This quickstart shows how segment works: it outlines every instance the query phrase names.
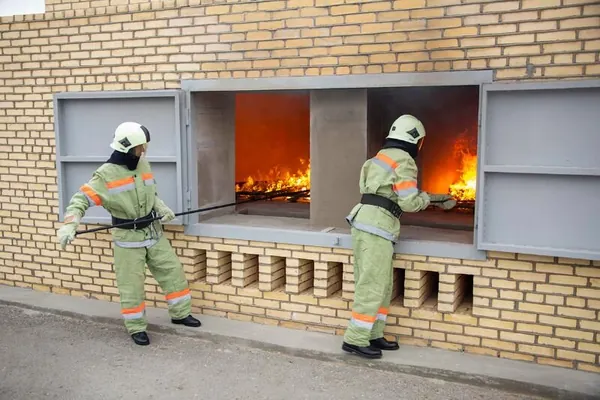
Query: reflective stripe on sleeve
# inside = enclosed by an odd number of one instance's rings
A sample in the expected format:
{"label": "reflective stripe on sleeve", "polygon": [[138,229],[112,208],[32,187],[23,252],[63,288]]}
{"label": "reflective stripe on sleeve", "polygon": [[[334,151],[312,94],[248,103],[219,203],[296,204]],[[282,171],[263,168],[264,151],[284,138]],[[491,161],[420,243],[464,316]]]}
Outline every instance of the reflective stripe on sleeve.
{"label": "reflective stripe on sleeve", "polygon": [[134,319],[138,319],[144,317],[145,311],[145,303],[142,303],[142,304],[136,307],[123,309],[121,311],[123,318],[129,320]]}
{"label": "reflective stripe on sleeve", "polygon": [[410,195],[418,193],[417,184],[416,180],[407,180],[409,181],[404,181],[394,184],[393,187],[394,192],[400,197],[406,197]]}
{"label": "reflective stripe on sleeve", "polygon": [[380,308],[379,309],[376,318],[377,320],[386,322],[385,321],[387,320],[387,316],[389,311],[387,308],[382,307]]}
{"label": "reflective stripe on sleeve", "polygon": [[92,188],[92,187],[87,184],[85,184],[80,188],[80,192],[84,194],[86,197],[88,201],[90,207],[99,206],[101,206],[102,202],[100,197],[99,196]]}
{"label": "reflective stripe on sleeve", "polygon": [[145,185],[151,185],[155,184],[155,182],[154,177],[152,173],[147,173],[142,175],[142,180],[143,180]]}
{"label": "reflective stripe on sleeve", "polygon": [[376,319],[375,317],[355,312],[352,312],[352,316],[350,322],[358,327],[371,330],[373,326]]}
{"label": "reflective stripe on sleeve", "polygon": [[398,163],[397,163],[391,158],[384,154],[378,153],[372,160],[373,163],[380,166],[385,169],[389,172],[393,172],[398,167]]}
{"label": "reflective stripe on sleeve", "polygon": [[109,182],[106,185],[108,192],[112,194],[135,189],[135,182],[133,177],[129,177],[122,179],[118,180]]}
{"label": "reflective stripe on sleeve", "polygon": [[191,300],[190,288],[188,288],[181,291],[168,294],[165,296],[168,304],[173,305],[185,300]]}

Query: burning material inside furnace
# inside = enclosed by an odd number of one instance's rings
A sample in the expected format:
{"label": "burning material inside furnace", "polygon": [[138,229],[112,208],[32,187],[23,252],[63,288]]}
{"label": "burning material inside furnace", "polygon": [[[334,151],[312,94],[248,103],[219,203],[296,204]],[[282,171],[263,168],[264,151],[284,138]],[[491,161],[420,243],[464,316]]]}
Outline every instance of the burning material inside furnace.
{"label": "burning material inside furnace", "polygon": [[305,166],[294,173],[287,168],[278,165],[273,167],[266,174],[259,171],[253,176],[248,176],[245,182],[237,183],[235,188],[238,198],[248,198],[257,197],[265,194],[284,191],[292,193],[301,192],[292,196],[281,198],[280,201],[283,200],[293,202],[306,202],[310,201],[310,163],[303,159],[299,159],[300,165]]}
{"label": "burning material inside furnace", "polygon": [[476,142],[476,136],[467,134],[469,133],[465,129],[459,136],[454,145],[454,157],[458,159],[460,167],[457,171],[459,175],[458,181],[450,185],[448,194],[452,196],[458,201],[474,201],[476,197],[477,167]]}

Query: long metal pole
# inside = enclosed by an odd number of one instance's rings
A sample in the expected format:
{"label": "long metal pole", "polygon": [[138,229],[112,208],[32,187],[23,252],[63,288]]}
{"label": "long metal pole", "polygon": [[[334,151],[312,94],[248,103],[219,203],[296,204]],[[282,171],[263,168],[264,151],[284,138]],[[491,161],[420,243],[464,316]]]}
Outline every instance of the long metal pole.
{"label": "long metal pole", "polygon": [[[276,192],[272,194],[265,194],[264,197],[257,198],[215,206],[191,210],[175,214],[175,216],[180,216],[223,208],[248,203],[271,199],[279,197],[285,197],[292,196],[309,192],[309,190],[302,190],[304,191],[290,192]],[[110,229],[128,225],[131,225],[131,222],[130,222],[100,227],[76,232],[76,236],[87,233],[91,233]],[[161,219],[163,217],[161,216],[150,218],[137,220],[138,223],[150,222]]]}

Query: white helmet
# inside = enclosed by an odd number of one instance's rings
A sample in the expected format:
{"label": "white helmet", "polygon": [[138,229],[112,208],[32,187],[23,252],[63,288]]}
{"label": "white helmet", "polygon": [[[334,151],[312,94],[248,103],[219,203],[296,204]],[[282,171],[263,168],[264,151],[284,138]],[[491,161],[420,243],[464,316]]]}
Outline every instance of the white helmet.
{"label": "white helmet", "polygon": [[406,114],[395,120],[391,127],[387,138],[394,139],[417,145],[420,150],[423,143],[423,140],[426,135],[425,129],[422,123],[412,115]]}
{"label": "white helmet", "polygon": [[115,131],[113,141],[110,145],[111,148],[120,152],[126,153],[133,148],[137,146],[147,144],[150,140],[150,134],[147,128],[140,124],[135,122],[124,122],[117,127]]}

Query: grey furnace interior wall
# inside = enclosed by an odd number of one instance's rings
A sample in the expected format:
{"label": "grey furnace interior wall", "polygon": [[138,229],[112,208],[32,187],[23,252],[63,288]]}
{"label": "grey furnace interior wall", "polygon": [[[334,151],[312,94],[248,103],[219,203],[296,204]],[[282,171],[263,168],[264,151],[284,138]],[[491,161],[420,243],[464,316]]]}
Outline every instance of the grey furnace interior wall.
{"label": "grey furnace interior wall", "polygon": [[[191,108],[195,138],[198,187],[198,207],[206,207],[214,205],[231,203],[235,201],[235,93],[223,92],[205,92],[193,94]],[[202,214],[200,220],[233,212],[233,206],[213,211]]]}
{"label": "grey furnace interior wall", "polygon": [[[403,114],[411,114],[421,119],[424,124],[426,123],[414,108],[414,92],[419,93],[420,98],[429,94],[439,88],[418,87],[420,88],[377,88],[368,90],[368,99],[369,103],[368,108],[369,133],[368,140],[369,145],[368,150],[368,157],[374,157],[384,144],[390,128],[395,120]],[[420,176],[422,169],[420,165],[420,159],[416,159],[419,167],[418,176],[418,182],[421,182]]]}
{"label": "grey furnace interior wall", "polygon": [[367,143],[367,158],[371,158],[375,156],[384,142],[390,127],[386,125],[388,122],[386,116],[386,111],[382,104],[380,95],[372,90],[368,89],[367,94],[367,124],[368,128]]}
{"label": "grey furnace interior wall", "polygon": [[[64,210],[74,193],[92,177],[94,171],[108,159],[113,150],[110,146],[116,126],[126,121],[135,121],[147,126],[151,135],[151,140],[146,157],[151,164],[156,181],[158,194],[176,213],[183,211],[182,177],[180,171],[181,156],[180,139],[182,135],[181,120],[182,108],[180,104],[183,97],[181,91],[130,92],[80,92],[60,93],[55,96],[55,108],[56,154],[58,173],[59,195],[59,219],[63,220]],[[111,221],[110,214],[101,207],[93,207],[87,211],[83,223],[107,223]],[[179,216],[173,223],[182,224]]]}
{"label": "grey furnace interior wall", "polygon": [[359,183],[360,169],[367,157],[367,89],[337,89],[335,90],[311,90],[311,202],[310,221],[322,225],[336,227],[347,227],[345,217],[356,203],[360,200]]}
{"label": "grey furnace interior wall", "polygon": [[483,249],[505,251],[521,251],[529,253],[588,259],[600,259],[600,212],[598,207],[600,196],[600,158],[597,153],[600,148],[600,81],[595,88],[549,88],[543,84],[515,86],[491,85],[486,91],[483,125],[484,138],[482,168],[483,172],[483,205],[480,211],[479,247]]}

